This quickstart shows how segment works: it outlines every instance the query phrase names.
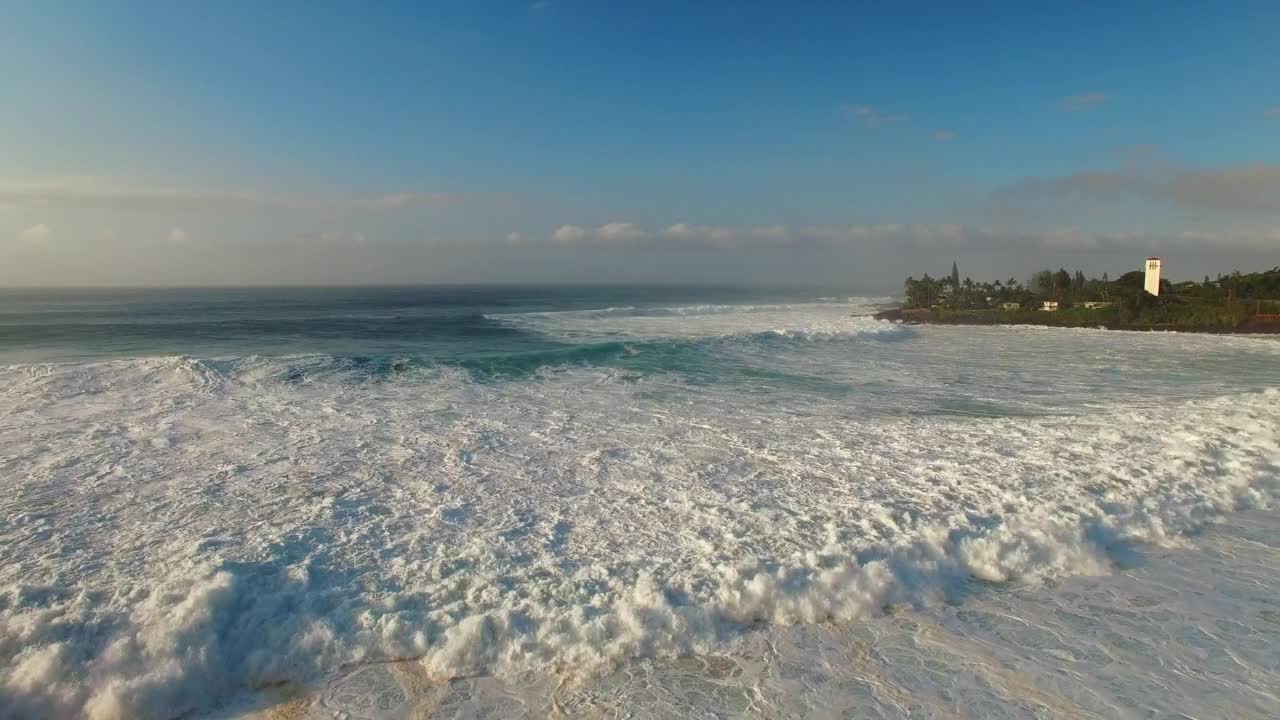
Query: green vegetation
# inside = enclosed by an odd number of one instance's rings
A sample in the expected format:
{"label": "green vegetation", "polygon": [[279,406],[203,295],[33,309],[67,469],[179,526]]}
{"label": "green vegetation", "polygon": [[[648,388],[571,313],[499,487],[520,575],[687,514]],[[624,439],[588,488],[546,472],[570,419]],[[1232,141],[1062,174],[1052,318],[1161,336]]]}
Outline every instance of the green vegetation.
{"label": "green vegetation", "polygon": [[[1144,272],[1128,272],[1111,281],[1105,273],[1101,278],[1088,278],[1081,272],[1040,270],[1025,284],[1012,277],[1005,281],[976,282],[969,278],[962,279],[954,262],[950,278],[908,277],[905,284],[906,303],[900,317],[918,321],[953,324],[1031,324],[1122,328],[1129,329],[1242,330],[1280,332],[1280,266],[1264,272],[1244,274],[1237,272],[1212,280],[1206,276],[1203,282],[1162,283],[1159,298],[1143,291]],[[1057,301],[1059,310],[1050,313],[1040,309],[1045,301]]]}

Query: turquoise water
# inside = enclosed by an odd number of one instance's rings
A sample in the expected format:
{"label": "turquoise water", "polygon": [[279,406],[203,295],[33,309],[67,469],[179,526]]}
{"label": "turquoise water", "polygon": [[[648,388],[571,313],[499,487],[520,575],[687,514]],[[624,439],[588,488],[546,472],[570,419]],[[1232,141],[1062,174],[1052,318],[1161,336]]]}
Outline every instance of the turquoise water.
{"label": "turquoise water", "polygon": [[[548,352],[549,361],[587,361],[614,355],[608,347],[574,356],[576,345],[511,325],[490,316],[631,307],[653,308],[727,304],[810,302],[823,297],[848,297],[848,291],[657,287],[460,287],[92,290],[0,290],[0,362],[70,361],[120,357],[175,355],[214,357],[257,355],[323,354],[370,359],[405,356],[427,362],[463,362],[474,357],[481,365],[509,353],[514,356]],[[524,362],[538,362],[535,355]]]}

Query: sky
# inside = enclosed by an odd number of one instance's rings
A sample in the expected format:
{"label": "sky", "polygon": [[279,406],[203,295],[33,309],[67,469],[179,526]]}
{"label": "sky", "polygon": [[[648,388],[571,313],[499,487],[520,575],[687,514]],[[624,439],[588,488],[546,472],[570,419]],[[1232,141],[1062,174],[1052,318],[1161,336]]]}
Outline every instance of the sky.
{"label": "sky", "polygon": [[906,274],[947,273],[953,260],[976,279],[1023,277],[1046,265],[1117,275],[1159,254],[1169,276],[1184,278],[1280,265],[1280,2],[1060,2],[608,2],[569,0],[371,3],[299,2],[142,3],[0,0],[0,286],[639,282],[837,285],[871,290],[897,288]]}

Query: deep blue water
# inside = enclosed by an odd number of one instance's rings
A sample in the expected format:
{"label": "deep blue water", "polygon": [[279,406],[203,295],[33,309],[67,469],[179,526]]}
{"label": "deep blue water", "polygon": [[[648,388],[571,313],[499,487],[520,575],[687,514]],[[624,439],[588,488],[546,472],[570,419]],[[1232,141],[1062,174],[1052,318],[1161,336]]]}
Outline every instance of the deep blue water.
{"label": "deep blue water", "polygon": [[856,294],[844,289],[641,287],[589,287],[442,286],[428,287],[67,290],[0,290],[0,362],[79,361],[117,357],[188,355],[205,358],[321,353],[375,363],[394,363],[405,356],[413,361],[473,363],[480,368],[531,353],[559,353],[561,362],[589,361],[597,356],[621,353],[621,346],[580,347],[485,316],[627,307],[651,308],[685,305],[804,302]]}

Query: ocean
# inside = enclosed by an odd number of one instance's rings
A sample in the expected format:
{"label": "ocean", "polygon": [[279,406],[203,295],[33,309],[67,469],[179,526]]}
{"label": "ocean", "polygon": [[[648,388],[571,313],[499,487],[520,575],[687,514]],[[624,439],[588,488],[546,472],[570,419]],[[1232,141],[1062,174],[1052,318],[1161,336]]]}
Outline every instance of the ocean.
{"label": "ocean", "polygon": [[1280,713],[1280,602],[1273,504],[1280,490],[1280,344],[1269,338],[1051,328],[905,326],[870,317],[895,300],[842,290],[643,287],[439,287],[427,288],[0,291],[0,718],[349,717],[1153,717],[1273,717]]}

